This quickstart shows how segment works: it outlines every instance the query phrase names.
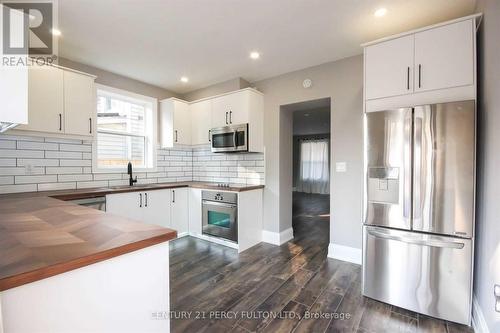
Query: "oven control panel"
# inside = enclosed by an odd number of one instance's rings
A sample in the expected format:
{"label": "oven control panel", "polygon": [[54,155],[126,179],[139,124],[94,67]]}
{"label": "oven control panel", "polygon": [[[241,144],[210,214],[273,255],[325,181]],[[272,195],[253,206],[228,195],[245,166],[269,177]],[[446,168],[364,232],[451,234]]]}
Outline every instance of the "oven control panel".
{"label": "oven control panel", "polygon": [[228,192],[206,191],[202,191],[202,200],[213,201],[237,204],[237,193],[232,192]]}

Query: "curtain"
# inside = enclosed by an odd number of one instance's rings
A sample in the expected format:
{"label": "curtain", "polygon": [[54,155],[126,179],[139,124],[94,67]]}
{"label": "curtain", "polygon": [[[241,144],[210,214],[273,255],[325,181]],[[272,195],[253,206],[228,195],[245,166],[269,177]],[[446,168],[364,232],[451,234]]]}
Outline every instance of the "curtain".
{"label": "curtain", "polygon": [[306,140],[300,141],[300,168],[297,183],[297,191],[309,193],[329,194],[329,147],[328,140],[322,139],[318,140]]}

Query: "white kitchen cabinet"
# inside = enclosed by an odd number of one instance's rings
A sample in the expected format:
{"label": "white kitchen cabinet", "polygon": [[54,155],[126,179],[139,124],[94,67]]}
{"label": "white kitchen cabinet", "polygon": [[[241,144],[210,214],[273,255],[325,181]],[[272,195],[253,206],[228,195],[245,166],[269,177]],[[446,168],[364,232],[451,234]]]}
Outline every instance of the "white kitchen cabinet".
{"label": "white kitchen cabinet", "polygon": [[364,79],[365,111],[369,112],[414,105],[450,102],[460,100],[476,99],[476,38],[475,29],[481,14],[475,14],[470,16],[419,29],[380,40],[364,44]]}
{"label": "white kitchen cabinet", "polygon": [[179,237],[187,235],[189,230],[189,193],[188,188],[177,188],[173,189],[163,189],[112,194],[106,195],[106,211],[114,214],[146,223],[158,225],[176,230]]}
{"label": "white kitchen cabinet", "polygon": [[64,83],[64,126],[65,134],[80,135],[86,135],[91,136],[95,131],[96,102],[95,93],[94,78],[89,76],[69,71],[63,71]]}
{"label": "white kitchen cabinet", "polygon": [[251,121],[252,113],[260,111],[252,108],[256,104],[258,104],[260,99],[262,99],[262,95],[259,93],[251,89],[245,89],[215,97],[212,101],[212,127],[219,127],[229,125],[236,125],[248,123]]}
{"label": "white kitchen cabinet", "polygon": [[202,194],[201,196],[202,189],[192,188],[189,191],[189,204],[188,202],[189,210],[189,233],[192,235],[202,235]]}
{"label": "white kitchen cabinet", "polygon": [[73,71],[54,66],[38,66],[28,68],[28,124],[15,127],[19,130],[82,136],[92,136],[94,132],[96,112],[95,87],[94,83],[95,77],[87,74]]}
{"label": "white kitchen cabinet", "polygon": [[213,98],[212,101],[212,128],[233,125],[248,124],[249,130],[248,134],[249,140],[249,151],[254,152],[264,152],[263,116],[264,106],[263,95],[256,90],[247,88]]}
{"label": "white kitchen cabinet", "polygon": [[189,105],[191,118],[192,119],[191,126],[191,144],[195,145],[206,144],[210,143],[210,131],[212,123],[212,101],[209,99],[196,102]]}
{"label": "white kitchen cabinet", "polygon": [[171,189],[164,189],[160,190],[147,191],[143,192],[143,216],[142,220],[149,224],[162,225],[160,226],[176,229],[172,226],[171,213]]}
{"label": "white kitchen cabinet", "polygon": [[177,231],[179,237],[187,234],[189,230],[189,188],[177,188],[171,190],[170,198],[171,202],[171,228]]}
{"label": "white kitchen cabinet", "polygon": [[64,90],[63,75],[63,71],[59,68],[48,66],[34,66],[29,68],[28,75],[28,124],[19,126],[15,129],[52,133],[64,133],[64,101],[63,96]]}
{"label": "white kitchen cabinet", "polygon": [[426,91],[474,84],[474,41],[475,27],[472,20],[468,20],[436,28],[423,31],[415,34],[415,91]]}
{"label": "white kitchen cabinet", "polygon": [[372,99],[407,94],[413,92],[413,87],[414,39],[414,35],[409,35],[371,46],[365,48],[365,95],[366,99]]}
{"label": "white kitchen cabinet", "polygon": [[142,192],[129,192],[127,193],[122,193],[106,195],[106,211],[116,215],[121,216],[135,220],[139,221],[143,221],[143,212],[141,202],[141,198]]}
{"label": "white kitchen cabinet", "polygon": [[174,98],[170,98],[161,101],[160,113],[161,125],[161,147],[165,148],[180,144],[181,145],[191,145],[191,119],[189,105],[187,102]]}

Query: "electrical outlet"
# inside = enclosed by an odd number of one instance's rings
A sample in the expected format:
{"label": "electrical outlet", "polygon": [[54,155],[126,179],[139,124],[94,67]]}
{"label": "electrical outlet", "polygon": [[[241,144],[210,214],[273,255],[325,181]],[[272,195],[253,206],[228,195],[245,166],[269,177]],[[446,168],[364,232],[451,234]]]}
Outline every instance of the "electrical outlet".
{"label": "electrical outlet", "polygon": [[495,308],[496,312],[500,312],[500,285],[495,285],[494,288],[494,294],[496,299]]}

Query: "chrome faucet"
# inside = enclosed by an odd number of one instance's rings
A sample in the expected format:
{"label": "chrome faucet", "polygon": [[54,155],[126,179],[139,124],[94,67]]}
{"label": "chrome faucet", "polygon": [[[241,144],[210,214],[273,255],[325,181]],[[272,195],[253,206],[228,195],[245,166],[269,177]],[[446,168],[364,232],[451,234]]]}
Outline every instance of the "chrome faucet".
{"label": "chrome faucet", "polygon": [[132,176],[132,166],[131,162],[129,162],[127,168],[127,172],[129,175],[129,186],[133,186],[133,184],[137,182],[137,177],[136,175],[135,180]]}

